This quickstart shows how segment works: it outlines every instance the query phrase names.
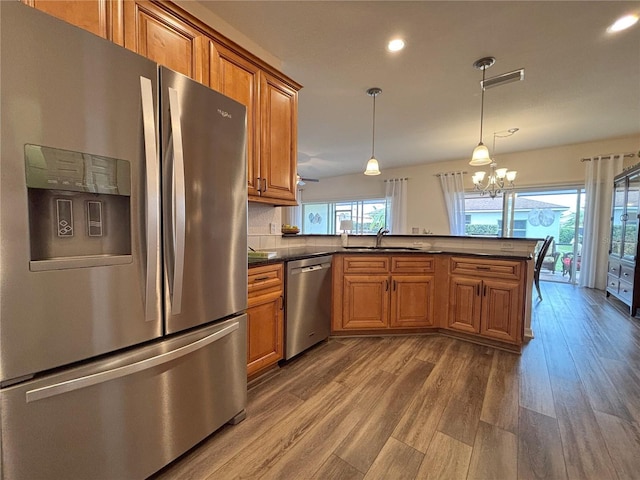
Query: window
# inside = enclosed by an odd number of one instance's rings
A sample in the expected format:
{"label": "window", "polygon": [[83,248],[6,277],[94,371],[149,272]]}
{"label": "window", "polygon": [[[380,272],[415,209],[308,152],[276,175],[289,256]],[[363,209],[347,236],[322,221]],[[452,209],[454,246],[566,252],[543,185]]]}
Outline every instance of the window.
{"label": "window", "polygon": [[341,220],[352,220],[354,227],[350,233],[357,234],[374,234],[382,227],[386,227],[386,218],[387,206],[385,198],[353,201],[323,202],[310,202],[302,204],[302,233],[309,234],[332,234],[341,233],[340,226]]}

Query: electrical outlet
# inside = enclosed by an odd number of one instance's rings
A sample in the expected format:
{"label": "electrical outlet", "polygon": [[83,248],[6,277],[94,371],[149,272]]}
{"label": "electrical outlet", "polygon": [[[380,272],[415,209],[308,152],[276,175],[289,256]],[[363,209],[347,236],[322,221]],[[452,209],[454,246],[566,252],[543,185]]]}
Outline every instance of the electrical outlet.
{"label": "electrical outlet", "polygon": [[270,234],[276,234],[277,232],[277,226],[275,222],[271,222],[269,225],[270,229]]}
{"label": "electrical outlet", "polygon": [[501,250],[513,250],[514,248],[513,243],[511,242],[502,242],[501,246]]}

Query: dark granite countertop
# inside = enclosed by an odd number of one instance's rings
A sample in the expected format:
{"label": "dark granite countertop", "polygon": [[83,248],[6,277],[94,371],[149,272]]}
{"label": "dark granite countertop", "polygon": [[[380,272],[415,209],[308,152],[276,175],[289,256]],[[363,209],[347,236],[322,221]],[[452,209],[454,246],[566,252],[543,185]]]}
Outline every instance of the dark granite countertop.
{"label": "dark granite countertop", "polygon": [[323,247],[294,247],[271,250],[276,252],[276,257],[267,259],[263,258],[248,258],[248,265],[250,267],[285,262],[326,255],[337,254],[347,254],[360,255],[364,254],[377,255],[387,255],[436,254],[463,255],[485,257],[491,257],[496,259],[519,260],[527,260],[533,258],[529,255],[525,255],[519,252],[515,253],[507,251],[493,252],[479,252],[475,250],[456,247],[446,247],[435,249],[400,249],[396,250],[383,248],[379,250],[371,249],[364,247],[362,249],[356,248],[346,248],[331,246]]}

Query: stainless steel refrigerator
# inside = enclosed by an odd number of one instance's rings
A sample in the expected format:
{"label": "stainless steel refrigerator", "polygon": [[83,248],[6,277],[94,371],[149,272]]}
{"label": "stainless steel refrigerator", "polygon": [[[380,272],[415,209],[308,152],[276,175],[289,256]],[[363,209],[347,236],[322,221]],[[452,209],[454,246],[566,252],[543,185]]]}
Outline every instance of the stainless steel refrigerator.
{"label": "stainless steel refrigerator", "polygon": [[247,208],[245,151],[246,113],[243,105],[116,45],[17,2],[0,2],[0,89],[1,111],[0,184],[0,381],[1,472],[4,479],[68,478],[146,478],[227,422],[242,420],[246,403],[246,240]]}

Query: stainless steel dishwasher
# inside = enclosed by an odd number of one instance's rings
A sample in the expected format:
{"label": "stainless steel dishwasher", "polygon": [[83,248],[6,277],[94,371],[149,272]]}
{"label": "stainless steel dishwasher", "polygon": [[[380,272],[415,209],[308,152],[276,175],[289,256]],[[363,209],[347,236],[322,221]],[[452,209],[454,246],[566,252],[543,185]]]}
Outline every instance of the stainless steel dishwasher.
{"label": "stainless steel dishwasher", "polygon": [[285,317],[285,360],[289,359],[315,344],[327,338],[330,333],[331,303],[331,273],[332,255],[326,255],[288,262],[285,289],[286,306]]}

